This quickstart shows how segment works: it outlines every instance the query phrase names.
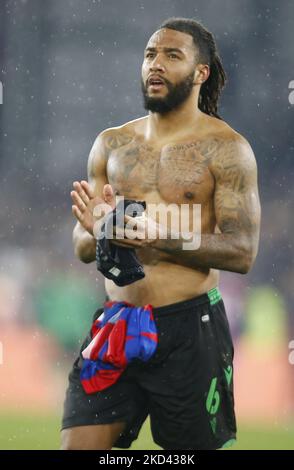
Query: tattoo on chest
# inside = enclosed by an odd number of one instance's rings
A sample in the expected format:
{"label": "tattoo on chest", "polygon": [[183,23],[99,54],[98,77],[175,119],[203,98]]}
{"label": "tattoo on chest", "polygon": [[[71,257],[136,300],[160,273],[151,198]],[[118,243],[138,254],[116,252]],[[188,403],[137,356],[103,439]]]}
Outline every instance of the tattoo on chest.
{"label": "tattoo on chest", "polygon": [[144,192],[152,189],[157,186],[158,174],[158,169],[160,158],[160,153],[147,144],[139,143],[135,141],[136,140],[131,138],[127,141],[123,141],[123,143],[109,152],[108,167],[108,172],[109,180],[117,187],[121,189],[125,192],[130,192],[132,187],[139,185]]}
{"label": "tattoo on chest", "polygon": [[164,200],[174,202],[185,200],[198,203],[212,201],[221,231],[228,232],[244,229],[249,232],[258,224],[252,211],[252,201],[248,195],[248,188],[251,183],[250,163],[242,162],[241,168],[238,156],[240,149],[235,139],[226,139],[215,137],[181,143],[171,143],[161,147],[151,146],[136,136],[123,133],[118,133],[108,138],[106,145],[108,160],[107,172],[110,182],[118,193],[132,197],[150,191],[157,191]]}
{"label": "tattoo on chest", "polygon": [[219,142],[215,139],[167,145],[157,149],[130,136],[123,136],[121,139],[119,135],[109,140],[107,145],[109,152],[109,159],[108,170],[109,178],[113,184],[121,188],[123,183],[123,190],[127,192],[137,182],[143,191],[158,190],[160,186],[183,188],[188,199],[192,199],[194,195],[194,190],[197,190],[197,185],[205,184],[205,179],[209,172],[208,167],[212,159],[218,150]]}
{"label": "tattoo on chest", "polygon": [[190,188],[191,190],[186,192],[186,197],[193,196],[193,189],[198,191],[197,186],[205,184],[209,175],[209,171],[208,168],[212,158],[217,149],[216,141],[210,140],[212,141],[198,141],[185,144],[179,144],[167,146],[162,150],[161,159],[161,174],[163,179],[178,186],[182,186],[187,189]]}

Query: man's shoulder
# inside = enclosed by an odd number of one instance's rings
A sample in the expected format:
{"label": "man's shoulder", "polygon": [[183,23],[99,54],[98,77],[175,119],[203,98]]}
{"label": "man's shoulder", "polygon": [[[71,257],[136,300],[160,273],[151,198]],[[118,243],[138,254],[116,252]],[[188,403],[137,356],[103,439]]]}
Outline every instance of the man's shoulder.
{"label": "man's shoulder", "polygon": [[246,138],[230,126],[225,121],[217,120],[220,122],[214,124],[209,132],[208,141],[214,144],[209,146],[214,150],[211,153],[210,168],[215,175],[224,170],[225,169],[231,169],[232,170],[238,168],[248,171],[252,169],[255,170],[256,166],[255,157],[251,146]]}
{"label": "man's shoulder", "polygon": [[225,121],[211,116],[207,116],[209,126],[208,124],[207,129],[208,129],[207,134],[208,138],[215,139],[221,145],[226,145],[230,143],[233,145],[238,145],[245,144],[249,145],[249,144],[246,138],[234,129]]}
{"label": "man's shoulder", "polygon": [[144,124],[148,116],[143,116],[114,127],[110,127],[104,130],[100,133],[98,137],[109,143],[112,146],[116,147],[123,144],[128,142],[135,136],[138,131]]}
{"label": "man's shoulder", "polygon": [[241,134],[234,129],[225,121],[215,118],[209,117],[209,124],[206,138],[208,142],[213,142],[213,147],[215,150],[213,159],[216,163],[219,159],[226,159],[226,160],[242,158],[254,158],[252,149],[247,139]]}

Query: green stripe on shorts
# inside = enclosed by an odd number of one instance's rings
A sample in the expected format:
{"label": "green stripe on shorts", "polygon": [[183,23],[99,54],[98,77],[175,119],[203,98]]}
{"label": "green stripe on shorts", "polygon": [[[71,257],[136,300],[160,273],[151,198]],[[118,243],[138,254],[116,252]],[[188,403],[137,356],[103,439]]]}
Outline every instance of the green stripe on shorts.
{"label": "green stripe on shorts", "polygon": [[220,301],[222,299],[221,294],[218,288],[216,287],[207,292],[210,301],[210,305],[213,305]]}
{"label": "green stripe on shorts", "polygon": [[236,443],[236,439],[234,438],[231,439],[224,443],[222,447],[220,448],[222,449],[226,449],[232,446]]}

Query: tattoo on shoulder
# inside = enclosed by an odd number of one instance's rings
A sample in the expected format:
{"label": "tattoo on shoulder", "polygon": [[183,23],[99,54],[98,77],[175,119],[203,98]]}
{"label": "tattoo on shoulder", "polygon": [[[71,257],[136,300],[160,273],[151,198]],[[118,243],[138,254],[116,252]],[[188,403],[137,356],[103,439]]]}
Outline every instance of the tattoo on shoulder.
{"label": "tattoo on shoulder", "polygon": [[118,133],[113,133],[113,134],[106,137],[105,142],[105,146],[108,151],[110,151],[126,145],[132,141],[133,137],[133,136],[120,132]]}
{"label": "tattoo on shoulder", "polygon": [[221,179],[223,185],[229,186],[233,191],[242,192],[246,190],[246,183],[252,174],[252,158],[245,156],[241,149],[242,148],[240,144],[234,140],[231,140],[220,143],[217,154],[216,155],[213,164],[214,173],[217,179]]}

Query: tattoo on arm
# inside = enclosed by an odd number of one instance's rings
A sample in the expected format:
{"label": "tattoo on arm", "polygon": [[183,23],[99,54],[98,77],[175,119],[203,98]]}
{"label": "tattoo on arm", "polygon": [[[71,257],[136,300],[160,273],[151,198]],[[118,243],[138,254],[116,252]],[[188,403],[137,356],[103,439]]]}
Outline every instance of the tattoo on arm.
{"label": "tattoo on arm", "polygon": [[230,141],[222,146],[213,168],[212,169],[216,182],[215,196],[214,199],[216,218],[219,228],[222,233],[233,233],[241,235],[244,234],[255,236],[258,232],[259,220],[259,206],[257,186],[257,176],[255,160],[252,152],[249,146],[242,142]]}

